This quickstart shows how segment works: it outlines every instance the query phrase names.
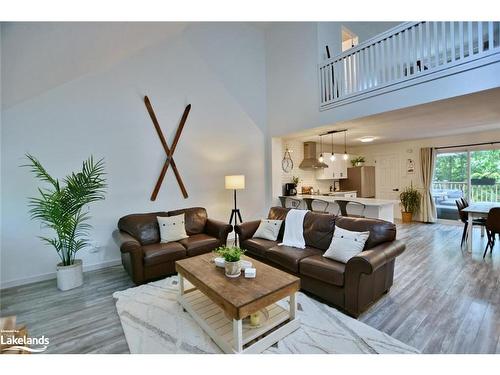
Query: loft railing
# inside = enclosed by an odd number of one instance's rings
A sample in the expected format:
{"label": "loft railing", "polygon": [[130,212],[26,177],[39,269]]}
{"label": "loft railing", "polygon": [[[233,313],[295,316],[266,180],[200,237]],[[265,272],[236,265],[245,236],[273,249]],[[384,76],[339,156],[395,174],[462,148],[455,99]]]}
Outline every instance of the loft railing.
{"label": "loft railing", "polygon": [[380,35],[319,64],[320,102],[320,109],[324,109],[358,99],[360,95],[368,96],[384,88],[397,88],[412,84],[414,79],[434,74],[431,79],[438,78],[440,72],[444,75],[451,74],[451,68],[495,54],[500,53],[500,22],[408,22],[400,25]]}

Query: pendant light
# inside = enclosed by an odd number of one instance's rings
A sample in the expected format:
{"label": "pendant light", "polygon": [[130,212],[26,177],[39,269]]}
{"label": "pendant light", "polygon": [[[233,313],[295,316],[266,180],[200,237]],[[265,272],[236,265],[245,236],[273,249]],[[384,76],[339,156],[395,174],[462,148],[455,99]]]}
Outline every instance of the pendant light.
{"label": "pendant light", "polygon": [[324,162],[323,154],[322,143],[322,137],[320,134],[320,155],[318,159],[319,162],[322,163]]}
{"label": "pendant light", "polygon": [[330,158],[330,159],[332,162],[335,161],[336,157],[334,151],[334,145],[333,132],[331,133],[332,149],[331,147],[332,152]]}
{"label": "pendant light", "polygon": [[347,153],[346,146],[346,136],[347,130],[345,130],[344,133],[344,153],[343,158],[344,160],[348,160],[349,156]]}

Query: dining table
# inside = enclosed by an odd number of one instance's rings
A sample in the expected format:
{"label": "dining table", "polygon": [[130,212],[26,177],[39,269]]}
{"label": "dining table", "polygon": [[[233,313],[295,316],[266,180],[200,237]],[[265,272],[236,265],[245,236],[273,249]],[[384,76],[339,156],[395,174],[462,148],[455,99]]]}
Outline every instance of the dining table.
{"label": "dining table", "polygon": [[500,207],[500,202],[479,202],[477,203],[472,203],[468,206],[461,210],[468,213],[468,220],[467,235],[466,248],[468,252],[472,252],[473,234],[473,223],[472,225],[474,219],[482,218],[486,218],[491,208]]}

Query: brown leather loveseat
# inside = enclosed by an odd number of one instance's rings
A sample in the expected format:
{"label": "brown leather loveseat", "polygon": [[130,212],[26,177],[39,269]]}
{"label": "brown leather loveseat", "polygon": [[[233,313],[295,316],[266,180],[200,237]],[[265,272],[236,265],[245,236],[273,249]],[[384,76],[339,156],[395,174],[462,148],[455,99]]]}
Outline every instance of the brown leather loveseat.
{"label": "brown leather loveseat", "polygon": [[[277,241],[273,241],[252,237],[260,224],[260,220],[248,222],[235,226],[235,230],[240,239],[241,247],[247,250],[247,255],[300,277],[302,289],[315,295],[340,308],[349,314],[356,317],[391,288],[393,281],[395,258],[405,250],[405,244],[395,239],[397,230],[393,223],[375,219],[344,217],[321,213],[307,212],[303,224],[306,249],[301,249],[284,246],[277,246],[283,237],[285,223],[283,222]],[[351,231],[370,231],[370,235],[362,252],[344,264],[322,256],[331,243],[335,225]],[[289,209],[278,207],[271,207],[267,219],[284,220]]]}
{"label": "brown leather loveseat", "polygon": [[[232,231],[232,225],[214,220],[208,218],[205,208],[196,207],[172,211],[135,214],[128,215],[121,218],[118,223],[118,228],[112,235],[120,248],[122,261],[124,267],[131,277],[135,284],[139,284],[175,273],[175,261],[181,259],[198,255],[212,251],[218,247],[226,244],[228,234]],[[176,242],[161,243],[157,216],[173,216],[185,213],[185,225],[186,233],[189,237]]]}

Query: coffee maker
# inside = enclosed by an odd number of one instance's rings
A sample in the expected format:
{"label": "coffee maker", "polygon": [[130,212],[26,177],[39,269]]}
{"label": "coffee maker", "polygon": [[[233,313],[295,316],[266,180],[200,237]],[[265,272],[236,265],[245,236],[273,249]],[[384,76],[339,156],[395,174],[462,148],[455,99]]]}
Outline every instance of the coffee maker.
{"label": "coffee maker", "polygon": [[297,195],[297,191],[296,186],[294,183],[285,183],[284,188],[284,196],[293,196]]}

